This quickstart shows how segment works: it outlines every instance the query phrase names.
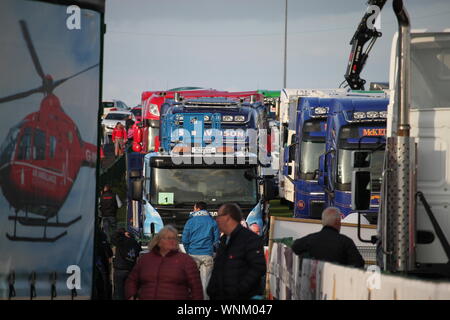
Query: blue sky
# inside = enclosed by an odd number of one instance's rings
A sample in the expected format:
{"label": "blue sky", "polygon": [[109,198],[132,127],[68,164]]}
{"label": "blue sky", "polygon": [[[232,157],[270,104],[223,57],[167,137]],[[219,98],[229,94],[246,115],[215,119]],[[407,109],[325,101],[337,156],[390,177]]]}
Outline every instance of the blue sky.
{"label": "blue sky", "polygon": [[[141,92],[145,90],[158,90],[181,86],[198,86],[229,90],[282,89],[283,82],[284,0],[279,0],[106,0],[106,11],[105,18],[107,26],[105,42],[103,99],[120,99],[133,106],[139,103]],[[335,88],[342,82],[351,48],[349,42],[367,6],[365,0],[332,1],[328,0],[288,0],[288,29],[287,88]],[[377,41],[361,77],[369,81],[388,81],[391,42],[397,27],[390,0],[382,12],[381,23],[382,38]],[[411,19],[413,29],[443,30],[450,28],[450,0],[405,0]]]}

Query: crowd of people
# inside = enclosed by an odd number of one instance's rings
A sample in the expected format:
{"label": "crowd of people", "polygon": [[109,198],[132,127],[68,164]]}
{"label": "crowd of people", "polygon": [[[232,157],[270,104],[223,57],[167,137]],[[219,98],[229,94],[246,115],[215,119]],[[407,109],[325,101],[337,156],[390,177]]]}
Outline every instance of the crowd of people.
{"label": "crowd of people", "polygon": [[[120,300],[142,299],[185,300],[243,300],[263,298],[266,269],[263,240],[256,230],[244,225],[241,209],[238,205],[231,203],[224,204],[219,208],[217,216],[213,218],[207,209],[207,204],[203,202],[196,203],[184,228],[181,239],[185,253],[181,251],[177,228],[170,225],[165,226],[153,237],[148,246],[148,252],[142,253],[142,248],[131,233],[123,228],[114,231],[116,223],[117,199],[109,186],[105,186],[100,201],[100,210],[102,215],[103,235],[99,237],[101,245],[97,248],[98,258],[98,271],[102,279],[107,279],[105,284],[99,286],[99,296]],[[300,256],[362,268],[364,264],[364,260],[351,239],[340,234],[341,216],[339,209],[332,207],[324,210],[322,216],[323,227],[321,231],[296,240],[292,247],[293,251]],[[110,274],[104,266],[106,261],[112,262],[114,285],[109,285]],[[109,247],[109,241],[115,248],[115,254]]]}

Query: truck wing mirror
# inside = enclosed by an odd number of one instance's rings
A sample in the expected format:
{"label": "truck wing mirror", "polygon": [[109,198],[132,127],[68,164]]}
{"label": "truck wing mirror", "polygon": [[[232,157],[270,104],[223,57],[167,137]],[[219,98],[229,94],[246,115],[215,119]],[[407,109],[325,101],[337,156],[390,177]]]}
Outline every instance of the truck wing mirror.
{"label": "truck wing mirror", "polygon": [[326,177],[325,164],[326,158],[325,154],[324,154],[319,157],[319,169],[317,170],[318,180],[318,184],[323,187],[325,188],[327,183]]}
{"label": "truck wing mirror", "polygon": [[141,176],[141,171],[139,170],[130,170],[129,175],[130,178],[140,178]]}
{"label": "truck wing mirror", "polygon": [[277,197],[278,193],[278,188],[276,184],[275,179],[265,179],[264,182],[264,199],[265,201],[269,201],[274,199]]}
{"label": "truck wing mirror", "polygon": [[297,145],[293,144],[289,146],[289,162],[295,161],[295,158],[296,146]]}
{"label": "truck wing mirror", "polygon": [[319,176],[319,169],[316,169],[314,172],[313,180],[317,180]]}
{"label": "truck wing mirror", "polygon": [[319,161],[318,159],[319,163],[318,167],[319,169],[317,170],[321,173],[323,173],[325,169],[325,154],[321,154],[323,155],[319,156]]}
{"label": "truck wing mirror", "polygon": [[369,168],[371,163],[371,152],[367,151],[361,151],[357,150],[359,151],[352,151],[352,155],[351,153],[352,159],[352,167],[355,168]]}
{"label": "truck wing mirror", "polygon": [[132,187],[131,194],[133,200],[137,201],[141,201],[143,197],[142,195],[143,189],[143,179],[136,179],[132,181],[131,186]]}
{"label": "truck wing mirror", "polygon": [[355,170],[352,174],[351,190],[352,192],[352,210],[362,211],[370,209],[371,187],[371,175],[370,171],[365,171],[361,170],[359,171]]}

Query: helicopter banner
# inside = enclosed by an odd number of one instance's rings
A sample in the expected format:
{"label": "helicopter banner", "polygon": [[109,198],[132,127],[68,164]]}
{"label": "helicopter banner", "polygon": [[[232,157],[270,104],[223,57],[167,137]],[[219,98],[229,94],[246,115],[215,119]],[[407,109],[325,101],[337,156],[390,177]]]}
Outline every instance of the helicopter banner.
{"label": "helicopter banner", "polygon": [[82,5],[90,1],[80,1],[80,7],[47,1],[1,0],[0,6],[0,110],[3,115],[0,119],[0,212],[0,299],[17,298],[55,299],[90,298],[92,294],[94,259],[94,232],[96,205],[97,121],[100,103],[101,23],[101,12],[94,10],[100,1],[94,1],[96,5],[85,9]]}

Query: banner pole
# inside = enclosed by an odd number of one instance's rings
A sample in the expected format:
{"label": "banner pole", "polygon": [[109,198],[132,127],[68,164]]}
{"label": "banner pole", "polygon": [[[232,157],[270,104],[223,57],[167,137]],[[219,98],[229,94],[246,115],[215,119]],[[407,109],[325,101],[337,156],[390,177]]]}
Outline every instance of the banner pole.
{"label": "banner pole", "polygon": [[274,216],[270,216],[269,236],[268,249],[267,263],[266,274],[266,288],[265,292],[266,296],[266,299],[273,300],[273,298],[270,292],[270,274],[269,272],[270,260],[273,244],[273,231],[275,223],[276,217]]}

